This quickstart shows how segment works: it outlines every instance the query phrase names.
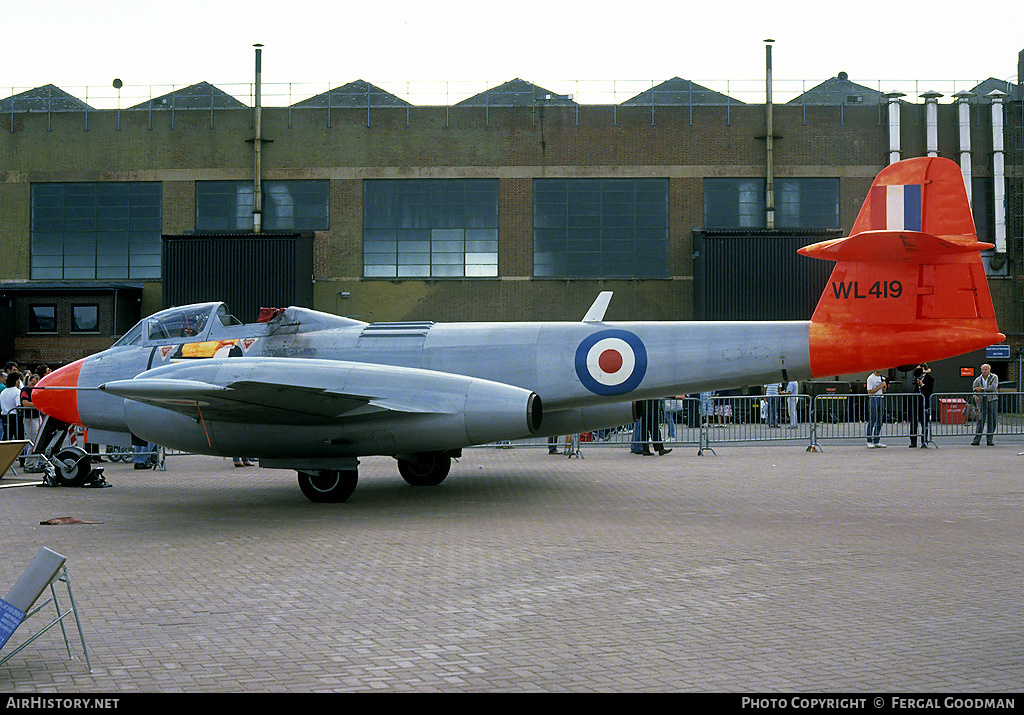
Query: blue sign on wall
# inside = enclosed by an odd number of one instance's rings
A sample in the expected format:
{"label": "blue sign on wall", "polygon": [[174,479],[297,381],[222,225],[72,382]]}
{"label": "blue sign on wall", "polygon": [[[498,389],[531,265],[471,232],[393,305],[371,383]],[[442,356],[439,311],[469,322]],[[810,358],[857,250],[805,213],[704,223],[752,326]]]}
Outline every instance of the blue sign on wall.
{"label": "blue sign on wall", "polygon": [[1010,358],[1010,346],[1007,344],[1001,344],[999,345],[993,345],[986,347],[986,359],[992,359],[997,360]]}

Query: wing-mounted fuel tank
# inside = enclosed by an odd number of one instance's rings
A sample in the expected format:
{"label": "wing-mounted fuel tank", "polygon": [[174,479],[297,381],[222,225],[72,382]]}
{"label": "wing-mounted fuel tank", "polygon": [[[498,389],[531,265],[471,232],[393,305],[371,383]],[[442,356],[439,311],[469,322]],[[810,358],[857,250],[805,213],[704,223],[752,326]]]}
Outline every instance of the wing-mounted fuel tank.
{"label": "wing-mounted fuel tank", "polygon": [[266,458],[358,456],[372,454],[390,455],[452,449],[504,439],[529,437],[541,428],[542,407],[540,398],[531,391],[491,381],[421,369],[328,360],[268,358],[259,360],[213,359],[158,367],[130,380],[110,381],[99,389],[126,399],[124,415],[130,431],[146,440],[177,449],[226,455],[244,454]]}

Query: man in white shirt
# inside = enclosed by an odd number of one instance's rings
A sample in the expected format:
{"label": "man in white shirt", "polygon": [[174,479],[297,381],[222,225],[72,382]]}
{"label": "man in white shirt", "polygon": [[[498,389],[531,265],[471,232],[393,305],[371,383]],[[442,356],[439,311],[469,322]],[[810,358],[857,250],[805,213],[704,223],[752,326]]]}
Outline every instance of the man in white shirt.
{"label": "man in white shirt", "polygon": [[799,383],[796,381],[790,381],[786,388],[788,412],[790,420],[789,429],[796,429],[798,423],[797,406],[799,390]]}
{"label": "man in white shirt", "polygon": [[771,383],[764,385],[764,391],[767,408],[766,420],[769,427],[774,428],[778,427],[778,422],[780,383]]}
{"label": "man in white shirt", "polygon": [[884,394],[888,384],[882,376],[880,370],[875,370],[867,377],[866,386],[869,397],[868,402],[867,447],[872,448],[886,448],[885,444],[880,443],[880,435],[884,414]]}
{"label": "man in white shirt", "polygon": [[19,405],[21,390],[20,386],[21,374],[16,371],[10,371],[5,380],[5,388],[0,394],[0,414],[3,420],[4,428],[4,439],[12,440],[21,438],[21,432],[19,428],[18,413],[13,410]]}

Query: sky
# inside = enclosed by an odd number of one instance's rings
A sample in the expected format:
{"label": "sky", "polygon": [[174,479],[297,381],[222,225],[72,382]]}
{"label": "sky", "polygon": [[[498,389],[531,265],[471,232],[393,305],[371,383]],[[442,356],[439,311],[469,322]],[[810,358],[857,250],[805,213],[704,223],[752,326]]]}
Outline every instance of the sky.
{"label": "sky", "polygon": [[115,78],[121,79],[129,96],[145,95],[151,85],[185,86],[204,80],[219,86],[252,84],[254,77],[254,43],[262,43],[262,78],[267,96],[282,93],[288,83],[317,85],[307,95],[360,78],[389,89],[407,82],[423,88],[432,83],[450,95],[468,95],[518,76],[558,92],[581,92],[598,81],[652,84],[678,76],[720,89],[725,79],[736,92],[764,91],[765,39],[772,38],[773,77],[779,92],[799,80],[805,90],[843,70],[853,80],[886,91],[897,81],[918,80],[921,91],[945,86],[925,86],[928,80],[1012,79],[1016,76],[1018,52],[1024,48],[1024,0],[949,1],[861,0],[854,2],[721,0],[709,3],[638,0],[610,5],[561,0],[518,0],[511,2],[393,0],[357,3],[298,0],[176,0],[166,3],[119,0],[17,2],[0,3],[0,96],[52,82],[81,98],[81,87],[89,87],[90,103],[100,107]]}

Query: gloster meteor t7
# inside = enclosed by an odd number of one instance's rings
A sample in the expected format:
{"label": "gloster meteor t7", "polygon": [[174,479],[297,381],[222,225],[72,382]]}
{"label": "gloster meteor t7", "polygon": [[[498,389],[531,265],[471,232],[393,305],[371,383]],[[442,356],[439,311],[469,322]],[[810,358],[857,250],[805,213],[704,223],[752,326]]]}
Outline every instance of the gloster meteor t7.
{"label": "gloster meteor t7", "polygon": [[[848,237],[806,246],[800,254],[837,262],[811,321],[757,322],[604,322],[605,293],[581,322],[473,323],[367,323],[296,307],[284,309],[263,322],[240,324],[220,302],[173,308],[144,319],[107,350],[59,369],[38,383],[33,402],[49,418],[37,449],[67,425],[85,425],[95,443],[126,444],[141,440],[195,453],[257,456],[262,467],[297,470],[302,492],[313,501],[345,501],[355,489],[359,456],[391,455],[405,480],[418,486],[440,484],[463,447],[495,441],[581,432],[632,423],[634,401],[674,394],[850,373],[953,356],[1001,341],[980,253],[991,245],[978,242],[959,167],[944,158],[914,158],[890,165],[877,176]],[[82,454],[57,447],[58,478],[70,483],[84,479]]]}

